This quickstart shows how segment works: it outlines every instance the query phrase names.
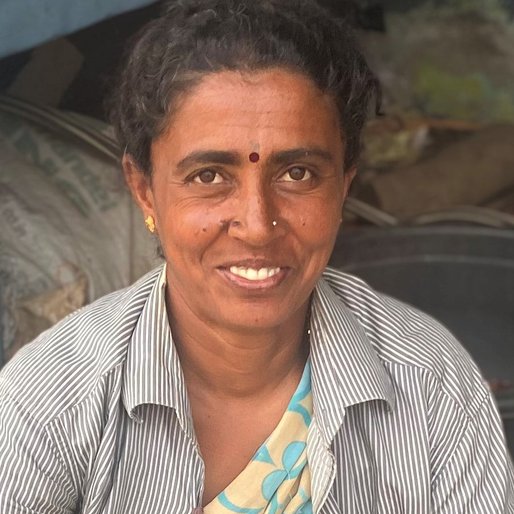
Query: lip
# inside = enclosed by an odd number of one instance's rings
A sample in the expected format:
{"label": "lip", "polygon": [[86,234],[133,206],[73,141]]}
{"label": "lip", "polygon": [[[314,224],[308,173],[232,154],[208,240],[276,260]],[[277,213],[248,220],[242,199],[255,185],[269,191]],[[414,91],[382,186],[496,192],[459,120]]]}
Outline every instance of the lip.
{"label": "lip", "polygon": [[[290,271],[289,267],[280,265],[269,260],[257,259],[242,259],[244,260],[232,261],[216,268],[222,277],[233,285],[249,290],[266,290],[276,287],[285,280]],[[261,280],[249,280],[234,274],[230,270],[231,266],[259,269],[264,268],[280,268],[280,271],[274,275]]]}
{"label": "lip", "polygon": [[265,267],[268,268],[273,268],[277,267],[284,268],[288,268],[288,266],[275,260],[268,258],[256,257],[251,258],[247,258],[227,261],[222,263],[217,266],[219,269],[224,268],[228,269],[232,266],[252,268],[257,269]]}

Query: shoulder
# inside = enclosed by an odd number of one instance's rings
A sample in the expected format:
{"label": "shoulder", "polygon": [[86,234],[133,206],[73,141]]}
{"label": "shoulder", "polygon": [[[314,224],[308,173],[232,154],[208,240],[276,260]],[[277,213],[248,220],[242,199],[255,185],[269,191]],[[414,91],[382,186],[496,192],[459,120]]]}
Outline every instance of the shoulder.
{"label": "shoulder", "polygon": [[323,277],[344,306],[359,323],[379,358],[394,380],[394,375],[412,373],[416,376],[424,376],[426,381],[432,384],[458,404],[461,409],[469,415],[473,415],[480,407],[481,402],[490,394],[477,366],[466,350],[447,328],[430,316],[411,306],[374,290],[364,281],[354,276],[328,267]]}
{"label": "shoulder", "polygon": [[53,327],[40,335],[37,339],[23,347],[0,372],[0,400],[14,399],[20,408],[44,424],[83,400],[97,389],[102,387],[103,380],[123,365],[131,335],[150,292],[162,268],[157,268],[143,277],[131,286],[105,296],[70,315]]}

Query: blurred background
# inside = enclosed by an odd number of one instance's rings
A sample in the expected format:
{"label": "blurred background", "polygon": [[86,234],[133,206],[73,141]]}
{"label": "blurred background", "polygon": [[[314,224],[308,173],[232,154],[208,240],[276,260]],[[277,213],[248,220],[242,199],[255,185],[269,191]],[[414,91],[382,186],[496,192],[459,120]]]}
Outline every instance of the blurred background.
{"label": "blurred background", "polygon": [[[359,174],[346,207],[345,222],[330,263],[365,278],[377,288],[425,310],[444,322],[459,338],[477,360],[497,397],[510,443],[514,447],[514,115],[514,0],[319,0],[332,13],[346,18],[355,28],[364,53],[384,87],[383,116],[370,118],[365,130]],[[108,292],[130,284],[158,262],[155,241],[149,237],[123,183],[119,165],[119,153],[105,118],[104,103],[127,40],[145,23],[160,13],[161,3],[138,0],[3,0],[0,9],[0,365],[30,339],[69,313]]]}

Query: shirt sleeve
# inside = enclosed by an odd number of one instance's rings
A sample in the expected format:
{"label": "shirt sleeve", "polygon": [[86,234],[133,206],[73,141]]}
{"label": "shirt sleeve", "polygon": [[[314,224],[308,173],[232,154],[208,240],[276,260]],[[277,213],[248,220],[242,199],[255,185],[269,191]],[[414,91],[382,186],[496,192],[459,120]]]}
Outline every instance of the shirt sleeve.
{"label": "shirt sleeve", "polygon": [[5,514],[62,514],[74,512],[77,499],[64,463],[44,427],[25,412],[12,399],[0,398],[0,513]]}
{"label": "shirt sleeve", "polygon": [[493,399],[489,393],[474,417],[468,420],[468,424],[457,446],[444,467],[434,481],[432,497],[433,503],[433,512],[437,514],[509,514],[514,513],[514,476],[512,462],[505,441],[502,422]]}

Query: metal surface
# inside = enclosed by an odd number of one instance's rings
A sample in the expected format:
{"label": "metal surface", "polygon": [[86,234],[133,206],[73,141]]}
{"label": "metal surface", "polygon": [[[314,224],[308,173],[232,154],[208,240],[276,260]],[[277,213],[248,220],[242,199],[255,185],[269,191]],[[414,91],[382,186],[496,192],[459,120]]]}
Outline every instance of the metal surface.
{"label": "metal surface", "polygon": [[449,209],[422,214],[412,219],[409,224],[415,225],[446,224],[472,224],[495,228],[514,228],[514,215],[496,210],[475,206],[456,206]]}
{"label": "metal surface", "polygon": [[[381,229],[373,228],[343,232],[338,239],[331,261],[332,265],[361,277],[378,290],[411,304],[432,315],[448,327],[464,345],[476,360],[487,379],[507,380],[514,384],[514,230],[502,230],[464,226],[431,226]],[[496,395],[503,418],[514,418],[514,389]]]}
{"label": "metal surface", "polygon": [[345,202],[344,206],[344,210],[373,225],[383,227],[389,227],[398,225],[399,222],[397,218],[375,207],[353,197],[348,197]]}

